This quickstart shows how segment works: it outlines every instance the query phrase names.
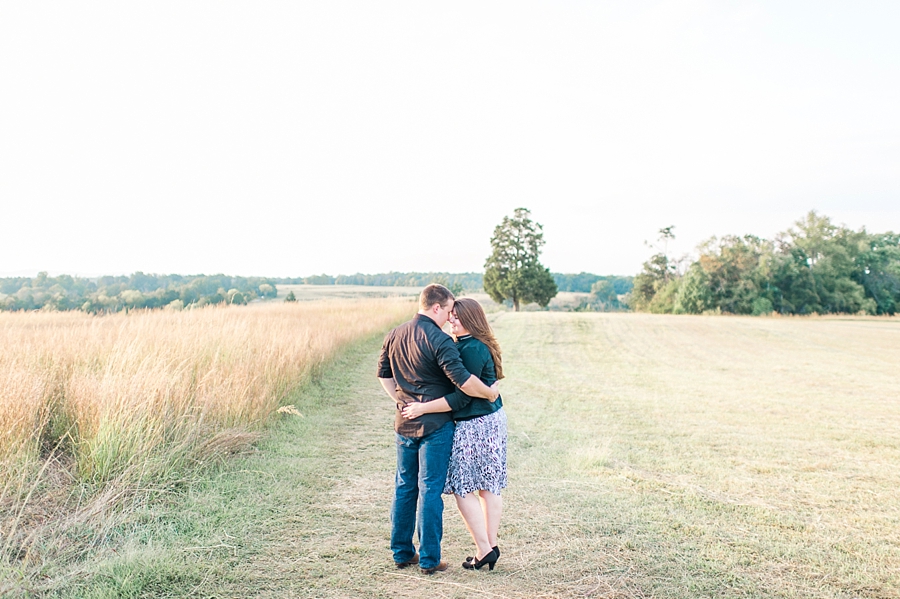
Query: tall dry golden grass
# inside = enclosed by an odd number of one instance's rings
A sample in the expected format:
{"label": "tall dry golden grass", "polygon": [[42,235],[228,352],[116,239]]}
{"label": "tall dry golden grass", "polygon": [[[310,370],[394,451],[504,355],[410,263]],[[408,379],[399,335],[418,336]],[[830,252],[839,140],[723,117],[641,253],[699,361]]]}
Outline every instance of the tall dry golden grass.
{"label": "tall dry golden grass", "polygon": [[[415,310],[410,300],[394,299],[341,300],[173,311],[136,312],[98,317],[79,313],[0,313],[0,516],[0,533],[8,550],[11,538],[20,535],[27,503],[58,491],[59,482],[87,486],[96,494],[139,480],[154,480],[235,448],[275,412],[288,393],[349,342],[385,330]],[[53,484],[47,484],[48,468],[57,473]]]}
{"label": "tall dry golden grass", "polygon": [[288,391],[349,342],[385,329],[412,311],[409,300],[387,299],[312,302],[194,310],[143,312],[96,317],[78,313],[0,313],[0,461],[35,459],[60,444],[77,460],[77,474],[87,480],[102,481],[151,456],[179,448],[180,454],[211,440],[216,433],[236,427],[255,427],[271,415]]}

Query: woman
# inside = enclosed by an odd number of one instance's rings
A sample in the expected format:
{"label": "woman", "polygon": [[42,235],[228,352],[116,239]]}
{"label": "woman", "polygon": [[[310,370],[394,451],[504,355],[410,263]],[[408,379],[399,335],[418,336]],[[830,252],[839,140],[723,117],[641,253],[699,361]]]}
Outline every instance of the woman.
{"label": "woman", "polygon": [[[480,569],[486,563],[492,571],[500,553],[497,540],[502,507],[501,489],[507,487],[507,420],[500,397],[494,402],[467,396],[458,391],[446,397],[424,403],[410,403],[403,409],[404,416],[411,419],[426,413],[448,411],[452,409],[456,426],[447,481],[444,492],[454,494],[458,508],[476,545],[476,555],[467,559],[463,564],[464,569]],[[466,368],[489,386],[503,377],[500,348],[480,304],[471,298],[459,298],[455,303],[449,319],[460,355]]]}

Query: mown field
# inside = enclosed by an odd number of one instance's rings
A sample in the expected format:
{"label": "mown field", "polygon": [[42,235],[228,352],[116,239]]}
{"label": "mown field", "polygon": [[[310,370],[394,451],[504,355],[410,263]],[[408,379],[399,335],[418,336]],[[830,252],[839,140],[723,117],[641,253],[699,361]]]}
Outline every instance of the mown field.
{"label": "mown field", "polygon": [[235,457],[182,493],[135,511],[139,525],[119,530],[109,549],[98,549],[95,560],[75,577],[46,586],[47,597],[640,597],[900,597],[900,420],[896,368],[900,360],[900,322],[896,319],[834,318],[749,318],[529,312],[491,315],[505,352],[504,400],[510,421],[510,479],[501,534],[502,559],[493,573],[463,571],[458,564],[470,552],[470,541],[450,499],[445,508],[445,556],[452,569],[432,577],[391,567],[388,517],[393,471],[392,407],[373,376],[381,335],[376,333],[346,351],[316,380],[289,399],[304,416],[282,414],[251,453]]}
{"label": "mown field", "polygon": [[[895,320],[833,319],[785,319],[537,314],[526,317],[507,315],[498,323],[511,367],[510,402],[518,439],[519,498],[540,497],[530,514],[526,547],[552,539],[540,562],[541,571],[576,594],[677,597],[715,596],[834,597],[894,597],[900,594],[900,423],[896,367],[900,358],[900,322]],[[529,568],[528,551],[520,565]]]}

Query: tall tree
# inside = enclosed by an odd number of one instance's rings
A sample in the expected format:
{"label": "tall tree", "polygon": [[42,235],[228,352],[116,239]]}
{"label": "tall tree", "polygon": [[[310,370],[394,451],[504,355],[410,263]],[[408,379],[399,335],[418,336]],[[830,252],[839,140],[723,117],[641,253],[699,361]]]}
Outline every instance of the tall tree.
{"label": "tall tree", "polygon": [[[663,242],[663,249],[662,253],[666,260],[667,264],[670,263],[668,256],[667,248],[669,240],[675,240],[674,230],[675,226],[673,225],[659,229],[659,234],[658,241]],[[669,279],[670,269],[666,269],[664,272],[665,276],[665,280],[667,283]]]}
{"label": "tall tree", "polygon": [[494,301],[501,302],[511,300],[517,312],[521,303],[535,302],[545,308],[557,293],[557,286],[549,270],[540,263],[539,256],[544,243],[541,225],[531,220],[529,209],[517,207],[512,218],[506,217],[495,229],[491,240],[492,252],[485,264],[484,289]]}

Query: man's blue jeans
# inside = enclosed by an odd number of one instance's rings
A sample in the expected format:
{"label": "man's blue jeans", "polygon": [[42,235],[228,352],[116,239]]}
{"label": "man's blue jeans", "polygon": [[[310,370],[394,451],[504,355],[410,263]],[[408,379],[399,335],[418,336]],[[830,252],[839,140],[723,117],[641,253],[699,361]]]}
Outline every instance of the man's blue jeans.
{"label": "man's blue jeans", "polygon": [[420,568],[434,568],[441,562],[441,552],[443,504],[442,493],[445,485],[455,425],[451,421],[424,437],[414,438],[396,435],[397,449],[397,470],[391,516],[392,529],[391,536],[391,546],[394,562],[399,563],[410,561],[414,557],[413,532],[418,526]]}

